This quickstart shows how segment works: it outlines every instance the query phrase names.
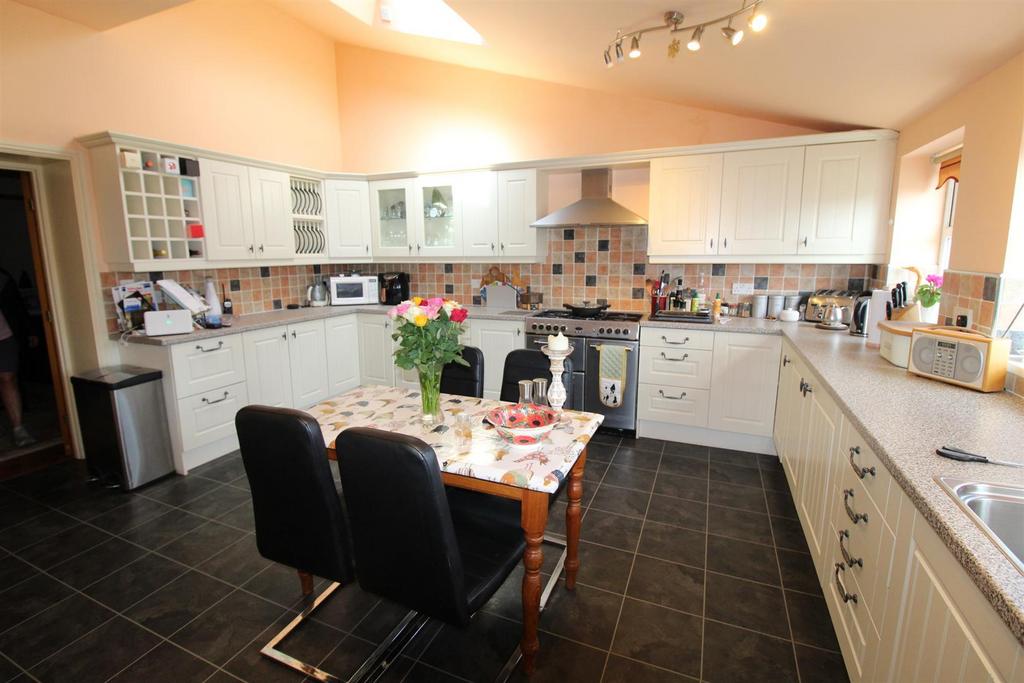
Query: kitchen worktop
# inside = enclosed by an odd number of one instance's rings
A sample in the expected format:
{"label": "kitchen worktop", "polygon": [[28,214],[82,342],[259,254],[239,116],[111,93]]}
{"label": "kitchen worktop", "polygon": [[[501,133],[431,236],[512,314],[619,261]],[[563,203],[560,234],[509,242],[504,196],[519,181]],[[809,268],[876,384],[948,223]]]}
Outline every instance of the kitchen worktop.
{"label": "kitchen worktop", "polygon": [[[341,306],[309,307],[294,309],[285,309],[266,312],[234,316],[231,327],[197,330],[188,334],[169,335],[152,337],[141,334],[127,336],[125,340],[129,343],[165,346],[241,333],[248,331],[339,316],[366,313],[383,315],[392,307],[383,305],[351,305]],[[469,319],[520,321],[532,312],[524,310],[496,310],[481,306],[465,306],[469,313]]]}

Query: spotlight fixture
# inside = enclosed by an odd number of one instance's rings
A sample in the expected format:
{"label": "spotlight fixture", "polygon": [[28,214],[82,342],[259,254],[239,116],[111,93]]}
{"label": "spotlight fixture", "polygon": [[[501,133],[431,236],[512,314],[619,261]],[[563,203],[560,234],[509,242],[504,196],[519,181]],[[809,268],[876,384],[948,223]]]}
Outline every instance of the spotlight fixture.
{"label": "spotlight fixture", "polygon": [[630,50],[628,54],[631,59],[636,59],[641,56],[641,52],[639,42],[639,34],[634,34],[632,38]]}
{"label": "spotlight fixture", "polygon": [[693,52],[699,51],[701,48],[701,40],[704,29],[704,25],[700,25],[695,28],[692,36],[687,45],[687,49]]}
{"label": "spotlight fixture", "polygon": [[[605,66],[610,67],[625,60],[623,41],[629,37],[630,41],[628,53],[630,59],[637,59],[641,56],[640,41],[644,34],[667,29],[672,34],[679,32],[692,32],[686,46],[689,51],[696,52],[702,49],[702,38],[706,29],[720,26],[722,37],[733,46],[738,46],[746,36],[743,29],[733,27],[733,19],[748,14],[747,25],[752,33],[760,33],[767,27],[768,17],[761,9],[766,0],[741,0],[739,8],[719,17],[703,21],[686,24],[682,13],[678,11],[669,11],[664,13],[662,25],[646,27],[631,31],[623,35],[621,30],[616,33],[615,39],[608,44],[604,52]],[[679,40],[673,36],[667,51],[668,58],[674,58],[679,50]]]}

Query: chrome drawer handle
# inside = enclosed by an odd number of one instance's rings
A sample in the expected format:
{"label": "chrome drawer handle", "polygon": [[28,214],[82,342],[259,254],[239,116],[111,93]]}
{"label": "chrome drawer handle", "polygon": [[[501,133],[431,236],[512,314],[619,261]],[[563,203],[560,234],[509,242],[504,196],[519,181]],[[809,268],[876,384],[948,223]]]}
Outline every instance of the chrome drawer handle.
{"label": "chrome drawer handle", "polygon": [[861,467],[856,464],[854,456],[860,453],[860,448],[857,446],[852,446],[849,451],[849,461],[854,471],[860,479],[864,479],[869,474],[874,477],[876,474],[876,470],[874,466],[870,467]]}
{"label": "chrome drawer handle", "polygon": [[668,361],[676,362],[680,362],[684,361],[688,358],[688,354],[683,354],[683,358],[671,358],[666,355],[665,352],[661,352],[661,357]]}
{"label": "chrome drawer handle", "polygon": [[787,366],[791,361],[788,357],[788,355],[784,355],[783,360],[783,366]]}
{"label": "chrome drawer handle", "polygon": [[839,545],[840,549],[847,566],[851,568],[855,565],[859,566],[863,569],[863,558],[853,558],[845,546],[844,541],[849,539],[849,533],[846,529],[838,531]]}
{"label": "chrome drawer handle", "polygon": [[216,347],[207,349],[202,347],[201,345],[196,345],[196,349],[203,353],[207,353],[212,352],[219,350],[223,347],[223,341],[219,341]]}
{"label": "chrome drawer handle", "polygon": [[684,345],[690,341],[690,337],[685,337],[682,342],[678,342],[669,340],[666,336],[662,335],[661,338],[663,342],[668,344],[675,345]]}
{"label": "chrome drawer handle", "polygon": [[208,399],[205,397],[202,398],[201,401],[209,405],[217,404],[226,401],[229,395],[229,392],[225,391],[220,399],[212,400]]}
{"label": "chrome drawer handle", "polygon": [[680,396],[676,397],[677,396],[669,396],[664,393],[664,391],[659,389],[659,394],[664,398],[670,400],[682,400],[687,395],[686,392],[681,392]]}
{"label": "chrome drawer handle", "polygon": [[851,601],[858,604],[858,598],[857,594],[852,594],[847,592],[840,578],[840,572],[845,571],[845,566],[841,563],[837,562],[835,565],[835,584],[845,604]]}
{"label": "chrome drawer handle", "polygon": [[850,498],[854,497],[854,491],[851,489],[845,489],[843,493],[844,497],[844,505],[846,512],[852,523],[857,524],[862,521],[867,522],[868,520],[868,514],[856,512],[850,507],[849,500]]}

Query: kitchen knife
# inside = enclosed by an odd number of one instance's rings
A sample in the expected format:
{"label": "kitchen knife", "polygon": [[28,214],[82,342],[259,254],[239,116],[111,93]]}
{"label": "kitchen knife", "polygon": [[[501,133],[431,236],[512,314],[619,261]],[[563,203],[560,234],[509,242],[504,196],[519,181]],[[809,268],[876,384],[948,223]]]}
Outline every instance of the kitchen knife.
{"label": "kitchen knife", "polygon": [[891,290],[891,302],[893,311],[900,307],[900,297],[898,285]]}
{"label": "kitchen knife", "polygon": [[980,455],[961,450],[955,447],[944,446],[936,450],[937,454],[946,458],[966,462],[975,462],[1000,465],[1020,468],[1024,468],[1024,463],[1020,463],[1002,460],[993,459]]}

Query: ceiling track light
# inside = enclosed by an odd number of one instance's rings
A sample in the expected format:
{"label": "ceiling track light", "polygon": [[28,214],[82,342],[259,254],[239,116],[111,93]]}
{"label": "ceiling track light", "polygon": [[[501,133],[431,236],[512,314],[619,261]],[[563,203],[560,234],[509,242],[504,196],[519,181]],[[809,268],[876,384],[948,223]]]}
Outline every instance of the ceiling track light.
{"label": "ceiling track light", "polygon": [[[667,30],[672,34],[679,32],[693,32],[685,47],[690,51],[695,53],[702,48],[702,36],[707,28],[725,24],[720,30],[723,38],[735,47],[746,37],[743,29],[733,27],[733,19],[748,13],[747,25],[752,33],[759,33],[765,29],[768,23],[768,16],[761,10],[766,0],[742,0],[740,8],[722,16],[702,22],[684,25],[684,15],[678,11],[665,12],[663,25],[642,28],[623,35],[622,30],[618,31],[614,40],[607,45],[603,55],[605,66],[609,68],[624,61],[625,54],[622,42],[629,37],[630,43],[628,55],[632,60],[641,57],[640,41],[645,33]],[[669,58],[674,58],[679,50],[679,41],[673,38],[667,52]]]}

